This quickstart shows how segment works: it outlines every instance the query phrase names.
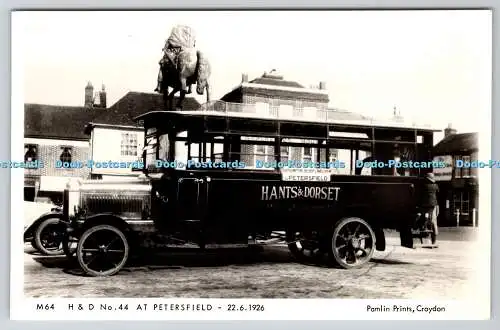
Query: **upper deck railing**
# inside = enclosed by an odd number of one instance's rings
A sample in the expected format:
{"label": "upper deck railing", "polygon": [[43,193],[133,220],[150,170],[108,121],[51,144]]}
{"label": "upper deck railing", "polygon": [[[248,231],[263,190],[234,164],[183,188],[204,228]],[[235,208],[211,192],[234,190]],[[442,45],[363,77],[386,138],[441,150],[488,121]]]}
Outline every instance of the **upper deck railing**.
{"label": "upper deck railing", "polygon": [[298,108],[292,106],[284,107],[269,105],[266,106],[262,105],[246,103],[233,103],[218,100],[202,104],[198,110],[208,114],[234,116],[240,116],[252,118],[295,120],[310,122],[314,122],[353,125],[374,126],[404,128],[410,128],[430,130],[437,130],[427,123],[420,123],[412,122],[399,118],[377,118],[364,116],[346,111],[328,108],[329,109],[322,109],[310,107]]}

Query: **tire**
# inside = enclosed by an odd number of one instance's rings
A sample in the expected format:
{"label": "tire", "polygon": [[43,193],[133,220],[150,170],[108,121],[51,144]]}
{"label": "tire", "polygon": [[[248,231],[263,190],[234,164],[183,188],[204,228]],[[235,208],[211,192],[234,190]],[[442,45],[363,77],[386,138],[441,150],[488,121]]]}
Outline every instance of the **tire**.
{"label": "tire", "polygon": [[48,218],[39,224],[39,225],[35,231],[33,241],[32,241],[35,248],[39,252],[44,255],[60,255],[63,253],[62,246],[62,241],[65,234],[66,227],[59,218]]}
{"label": "tire", "polygon": [[[95,276],[111,276],[119,272],[125,265],[128,259],[129,253],[129,245],[126,237],[120,229],[110,225],[97,225],[86,230],[79,239],[76,254],[80,266],[88,275]],[[94,267],[95,260],[104,261],[103,255],[107,261],[114,252],[118,258],[118,263],[111,262],[106,264],[111,267],[102,269]],[[99,240],[100,235],[107,232],[112,237]],[[86,252],[93,252],[94,254],[88,259],[86,259]],[[93,240],[89,244],[89,238],[93,238]],[[98,244],[90,244],[95,241]]]}
{"label": "tire", "polygon": [[[363,219],[355,217],[350,217],[339,220],[334,227],[331,239],[331,244],[329,250],[330,262],[345,269],[360,268],[369,262],[372,257],[376,247],[376,237],[374,232],[370,225]],[[365,255],[357,256],[360,251]],[[355,262],[349,262],[354,259]]]}

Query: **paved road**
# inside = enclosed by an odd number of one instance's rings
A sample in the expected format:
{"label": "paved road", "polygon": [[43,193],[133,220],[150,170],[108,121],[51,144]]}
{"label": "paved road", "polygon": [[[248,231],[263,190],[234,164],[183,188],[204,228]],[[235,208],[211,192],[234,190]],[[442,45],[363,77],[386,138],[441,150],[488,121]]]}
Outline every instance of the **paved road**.
{"label": "paved road", "polygon": [[294,262],[286,248],[278,246],[267,247],[259,254],[234,250],[201,255],[189,252],[157,257],[148,261],[148,266],[131,267],[110,278],[94,278],[82,276],[75,264],[68,263],[63,257],[47,257],[25,254],[25,295],[32,297],[143,297],[254,298],[398,298],[457,299],[470,293],[474,285],[473,276],[478,272],[471,261],[476,250],[470,234],[465,235],[461,232],[449,231],[440,235],[439,249],[406,249],[398,246],[398,238],[392,233],[388,233],[388,245],[386,251],[376,253],[373,259],[367,266],[360,269],[348,270],[305,265]]}

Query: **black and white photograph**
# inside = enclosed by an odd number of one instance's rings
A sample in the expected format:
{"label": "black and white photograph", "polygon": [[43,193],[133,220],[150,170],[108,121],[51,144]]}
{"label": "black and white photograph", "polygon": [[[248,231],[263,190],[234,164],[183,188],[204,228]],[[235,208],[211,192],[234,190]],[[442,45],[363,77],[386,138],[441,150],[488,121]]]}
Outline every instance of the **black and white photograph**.
{"label": "black and white photograph", "polygon": [[12,11],[12,152],[2,167],[11,169],[12,199],[11,318],[19,319],[485,319],[490,317],[491,172],[500,166],[500,160],[491,159],[492,17],[490,10],[329,10],[317,11]]}

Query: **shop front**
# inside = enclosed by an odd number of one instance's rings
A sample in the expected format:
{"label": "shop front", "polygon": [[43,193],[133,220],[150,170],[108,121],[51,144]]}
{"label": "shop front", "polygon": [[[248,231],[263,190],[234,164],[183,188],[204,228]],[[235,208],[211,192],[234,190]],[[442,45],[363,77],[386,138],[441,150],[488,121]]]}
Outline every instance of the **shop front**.
{"label": "shop front", "polygon": [[440,213],[438,217],[438,225],[442,227],[473,226],[478,226],[478,210],[479,206],[478,199],[478,186],[477,169],[461,167],[456,166],[459,161],[468,162],[477,160],[477,133],[469,133],[457,134],[453,129],[447,128],[445,131],[445,138],[435,146],[433,152],[435,161],[443,162],[449,166],[442,168],[436,168],[433,170],[439,189],[438,200]]}
{"label": "shop front", "polygon": [[438,219],[438,225],[443,227],[464,226],[478,226],[478,186],[476,178],[460,178],[447,181],[438,182],[440,190],[438,200],[440,211]]}

